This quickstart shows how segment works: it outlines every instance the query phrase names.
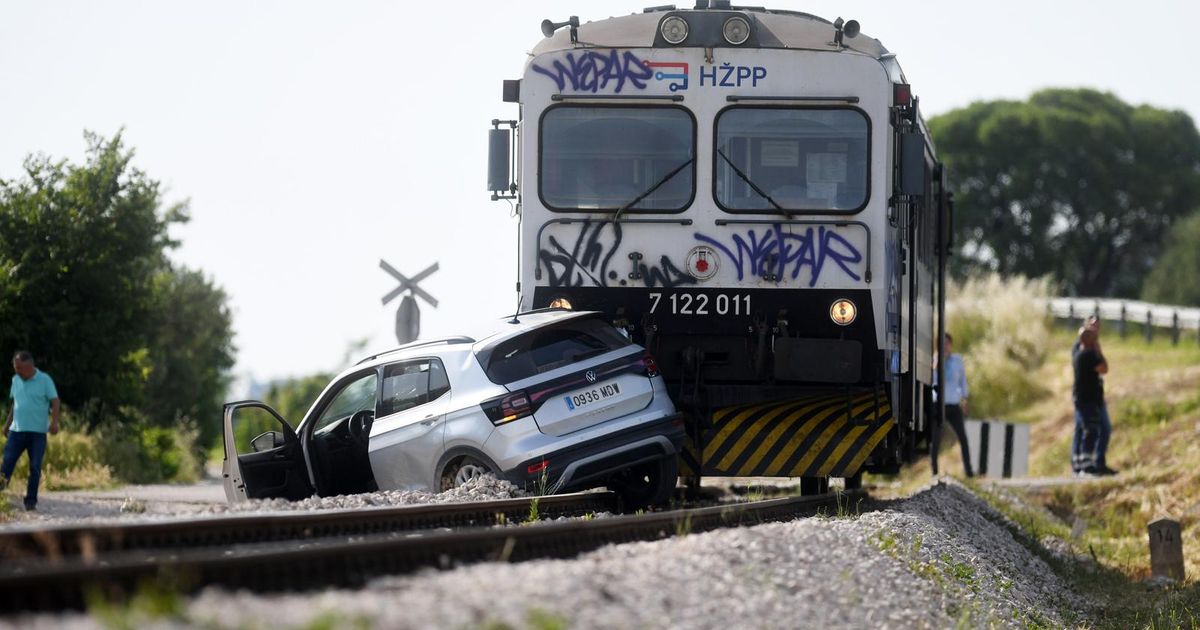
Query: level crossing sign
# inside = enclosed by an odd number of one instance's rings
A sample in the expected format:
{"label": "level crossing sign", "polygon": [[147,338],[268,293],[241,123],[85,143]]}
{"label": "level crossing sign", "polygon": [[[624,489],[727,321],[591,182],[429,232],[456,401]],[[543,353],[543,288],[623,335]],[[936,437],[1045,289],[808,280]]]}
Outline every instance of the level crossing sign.
{"label": "level crossing sign", "polygon": [[420,298],[436,309],[439,301],[417,284],[438,270],[439,266],[436,261],[424,270],[410,277],[404,275],[382,258],[379,262],[379,267],[398,281],[398,286],[383,296],[382,302],[385,306],[394,299],[403,295],[397,310],[395,321],[395,331],[398,343],[402,345],[414,341],[420,334],[420,315],[416,297]]}

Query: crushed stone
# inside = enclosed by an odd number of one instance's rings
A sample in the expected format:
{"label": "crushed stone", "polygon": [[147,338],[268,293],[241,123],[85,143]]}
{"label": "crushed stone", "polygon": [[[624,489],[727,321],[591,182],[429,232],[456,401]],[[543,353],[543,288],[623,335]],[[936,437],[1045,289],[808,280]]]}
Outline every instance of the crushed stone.
{"label": "crushed stone", "polygon": [[312,497],[298,501],[279,499],[251,500],[234,504],[211,506],[209,513],[219,514],[224,513],[295,511],[350,509],[375,507],[456,503],[507,499],[526,496],[525,492],[510,482],[491,475],[485,475],[445,492],[435,493],[424,491],[390,490],[359,494],[327,497]]}
{"label": "crushed stone", "polygon": [[[1077,626],[1096,610],[1057,576],[1031,547],[1038,544],[1014,537],[1011,523],[966,488],[952,482],[936,484],[908,498],[856,516],[812,518],[672,537],[658,541],[609,546],[568,560],[541,560],[516,564],[484,563],[452,570],[376,579],[360,590],[330,590],[320,593],[265,595],[209,589],[183,602],[181,618],[139,620],[138,627],[260,627],[301,628],[323,619],[379,628],[542,627],[603,628],[651,627],[721,629],[734,627],[779,628],[814,627],[846,628],[883,627],[903,628]],[[86,617],[45,615],[3,620],[23,628],[93,628],[98,623]]]}

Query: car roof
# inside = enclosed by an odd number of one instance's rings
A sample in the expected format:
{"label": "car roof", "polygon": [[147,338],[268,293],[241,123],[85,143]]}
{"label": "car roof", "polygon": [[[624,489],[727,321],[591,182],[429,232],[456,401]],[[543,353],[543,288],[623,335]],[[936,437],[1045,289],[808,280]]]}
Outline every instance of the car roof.
{"label": "car roof", "polygon": [[455,336],[414,342],[364,358],[338,376],[387,363],[391,363],[411,358],[434,355],[443,356],[471,351],[486,346],[490,346],[536,328],[571,319],[601,315],[596,311],[576,311],[559,308],[545,308],[516,314],[495,320],[484,326],[472,336]]}

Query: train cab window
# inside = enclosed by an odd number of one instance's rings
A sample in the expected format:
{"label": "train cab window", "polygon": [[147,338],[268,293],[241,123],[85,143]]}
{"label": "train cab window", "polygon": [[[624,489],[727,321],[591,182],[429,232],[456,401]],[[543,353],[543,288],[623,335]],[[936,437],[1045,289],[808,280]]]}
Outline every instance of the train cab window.
{"label": "train cab window", "polygon": [[562,105],[548,109],[541,119],[539,162],[539,194],[545,206],[556,211],[616,210],[632,203],[627,212],[677,212],[686,209],[694,195],[695,120],[687,110],[677,107],[643,107]]}
{"label": "train cab window", "polygon": [[779,208],[791,212],[830,213],[856,212],[866,205],[869,192],[869,125],[867,117],[860,110],[845,108],[835,109],[762,107],[733,107],[719,113],[716,124],[714,192],[718,205],[730,212],[775,213]]}

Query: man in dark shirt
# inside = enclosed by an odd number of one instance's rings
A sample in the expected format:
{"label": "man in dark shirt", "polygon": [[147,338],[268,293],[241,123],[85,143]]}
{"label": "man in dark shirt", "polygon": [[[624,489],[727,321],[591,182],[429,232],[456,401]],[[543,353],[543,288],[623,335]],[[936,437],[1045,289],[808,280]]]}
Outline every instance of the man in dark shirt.
{"label": "man in dark shirt", "polygon": [[1074,380],[1073,395],[1075,411],[1075,421],[1078,438],[1073,444],[1072,467],[1081,474],[1116,474],[1105,465],[1102,447],[1106,445],[1104,425],[1104,396],[1102,376],[1108,372],[1107,363],[1100,350],[1097,332],[1094,327],[1085,326],[1079,336],[1079,350],[1073,355]]}

